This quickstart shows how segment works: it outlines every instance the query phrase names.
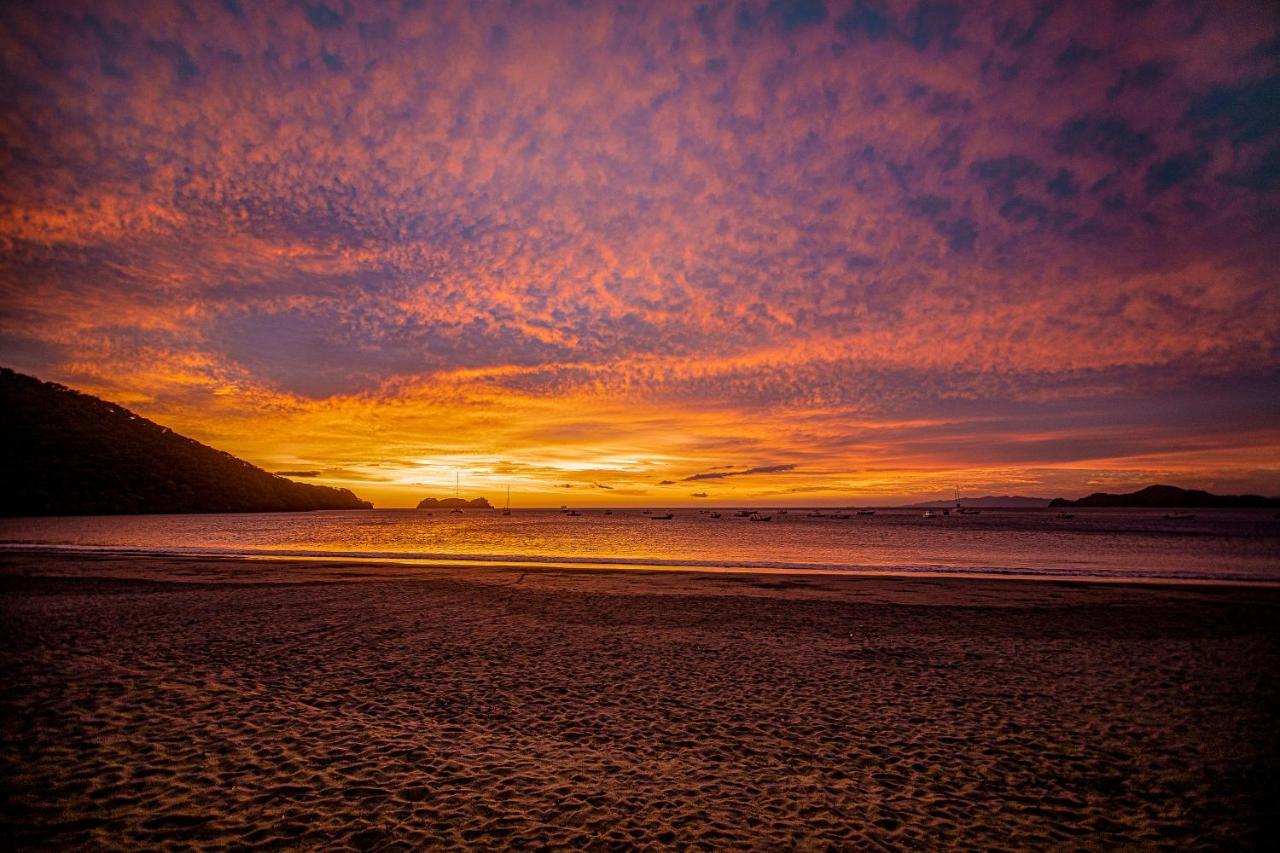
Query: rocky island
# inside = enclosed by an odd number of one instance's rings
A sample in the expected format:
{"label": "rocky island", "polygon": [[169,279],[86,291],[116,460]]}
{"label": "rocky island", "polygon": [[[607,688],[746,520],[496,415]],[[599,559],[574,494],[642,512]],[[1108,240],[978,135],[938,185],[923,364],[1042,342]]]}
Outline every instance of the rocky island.
{"label": "rocky island", "polygon": [[455,508],[468,509],[493,509],[485,497],[472,499],[452,498],[439,499],[431,497],[423,499],[417,506],[418,509],[451,509]]}

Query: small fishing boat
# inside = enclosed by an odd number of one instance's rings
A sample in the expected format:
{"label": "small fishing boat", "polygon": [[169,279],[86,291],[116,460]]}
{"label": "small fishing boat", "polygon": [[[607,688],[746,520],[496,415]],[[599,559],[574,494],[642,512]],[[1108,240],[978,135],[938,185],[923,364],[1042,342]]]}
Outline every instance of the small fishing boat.
{"label": "small fishing boat", "polygon": [[750,516],[750,520],[754,522],[772,522],[772,515],[764,515],[754,514]]}
{"label": "small fishing boat", "polygon": [[505,516],[511,516],[510,501],[510,488],[508,485],[507,492],[506,503],[503,510],[502,515]]}
{"label": "small fishing boat", "polygon": [[710,512],[709,515],[710,518],[715,518],[717,519],[722,517],[721,513],[717,512]]}
{"label": "small fishing boat", "polygon": [[1075,517],[1074,513],[1058,512],[1056,517],[1060,519],[1071,519]]}
{"label": "small fishing boat", "polygon": [[861,516],[875,516],[875,510],[861,509],[856,511],[856,515]]}
{"label": "small fishing boat", "polygon": [[[460,500],[460,475],[455,471],[455,499]],[[463,514],[463,510],[459,507],[451,510],[449,514]]]}
{"label": "small fishing boat", "polygon": [[664,514],[658,515],[651,515],[650,518],[654,520],[669,520],[674,518],[673,513],[669,512]]}
{"label": "small fishing boat", "polygon": [[734,517],[739,517],[744,518],[749,517],[755,513],[745,510],[741,510],[734,513]]}
{"label": "small fishing boat", "polygon": [[962,499],[959,495],[958,486],[955,491],[955,513],[961,515],[975,515],[980,514],[981,510],[980,509],[965,507],[962,506]]}
{"label": "small fishing boat", "polygon": [[1171,512],[1165,514],[1164,518],[1168,520],[1189,520],[1197,517],[1194,513],[1186,512]]}
{"label": "small fishing boat", "polygon": [[583,514],[575,510],[572,510],[565,513],[567,516],[574,517],[579,517]]}

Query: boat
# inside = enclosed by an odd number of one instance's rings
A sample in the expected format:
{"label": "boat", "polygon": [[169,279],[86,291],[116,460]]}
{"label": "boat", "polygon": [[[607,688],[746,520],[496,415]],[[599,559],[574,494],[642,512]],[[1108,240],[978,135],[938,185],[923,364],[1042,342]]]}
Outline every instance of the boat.
{"label": "boat", "polygon": [[734,517],[739,517],[744,518],[749,517],[755,513],[745,510],[741,510],[734,513]]}
{"label": "boat", "polygon": [[817,518],[825,518],[826,516],[820,511],[813,511],[806,514],[806,517]]}
{"label": "boat", "polygon": [[[957,487],[955,491],[955,512],[959,515],[975,515],[980,514],[981,509],[963,507],[961,498]],[[944,514],[948,514],[947,511],[944,510]]]}
{"label": "boat", "polygon": [[614,513],[611,511],[607,510],[603,512],[603,515],[611,515]]}
{"label": "boat", "polygon": [[875,510],[861,509],[856,511],[856,515],[861,516],[875,516]]}
{"label": "boat", "polygon": [[575,510],[571,510],[564,513],[568,516],[573,517],[579,517],[583,514]]}
{"label": "boat", "polygon": [[1075,517],[1074,513],[1059,512],[1056,515],[1057,518],[1064,519],[1071,519]]}
{"label": "boat", "polygon": [[922,518],[930,519],[937,518],[939,515],[932,510],[927,510],[922,514]]}
{"label": "boat", "polygon": [[753,514],[750,518],[751,521],[756,522],[772,522],[772,515],[767,515]]}
{"label": "boat", "polygon": [[[455,498],[460,500],[460,479],[458,473],[455,471]],[[450,511],[450,514],[463,514],[463,510],[459,507],[456,507]]]}
{"label": "boat", "polygon": [[830,517],[834,519],[845,520],[849,519],[853,516],[847,513],[836,513]]}
{"label": "boat", "polygon": [[1169,520],[1189,520],[1197,517],[1194,513],[1186,512],[1171,512],[1166,514],[1162,517]]}
{"label": "boat", "polygon": [[654,520],[669,520],[674,518],[673,513],[669,512],[664,514],[658,515],[651,515],[650,518]]}
{"label": "boat", "polygon": [[510,501],[510,488],[508,485],[507,492],[506,503],[503,510],[502,515],[505,516],[511,516]]}
{"label": "boat", "polygon": [[709,515],[710,518],[715,518],[717,519],[722,517],[720,512],[710,512]]}

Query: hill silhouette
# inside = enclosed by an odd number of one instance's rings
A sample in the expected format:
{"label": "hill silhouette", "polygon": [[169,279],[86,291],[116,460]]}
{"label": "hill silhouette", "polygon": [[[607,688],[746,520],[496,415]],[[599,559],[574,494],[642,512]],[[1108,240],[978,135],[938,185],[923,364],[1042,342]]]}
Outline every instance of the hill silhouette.
{"label": "hill silhouette", "polygon": [[433,497],[424,499],[417,505],[418,509],[452,508],[473,509],[493,509],[487,499],[482,497],[469,500],[458,498],[451,498],[439,499]]}
{"label": "hill silhouette", "polygon": [[[1046,507],[1051,503],[1049,498],[1006,495],[1004,496],[987,496],[972,498],[961,498],[961,506],[968,508],[997,509],[1029,509]],[[944,499],[912,504],[910,508],[950,508],[955,506],[955,500]]]}
{"label": "hill silhouette", "polygon": [[1098,492],[1077,500],[1058,498],[1049,503],[1051,507],[1178,508],[1247,508],[1280,506],[1280,499],[1254,495],[1217,495],[1201,490],[1189,490],[1167,485],[1153,485],[1135,492],[1122,494]]}
{"label": "hill silhouette", "polygon": [[165,428],[122,407],[66,387],[0,368],[0,453],[5,479],[0,495],[0,516],[289,511],[372,508],[348,490],[294,482]]}

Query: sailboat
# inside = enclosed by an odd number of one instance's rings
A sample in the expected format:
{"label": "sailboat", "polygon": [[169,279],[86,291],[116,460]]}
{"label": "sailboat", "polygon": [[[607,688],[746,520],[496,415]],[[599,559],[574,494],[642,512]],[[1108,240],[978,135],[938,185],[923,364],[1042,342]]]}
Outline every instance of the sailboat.
{"label": "sailboat", "polygon": [[503,510],[502,515],[505,516],[511,516],[510,503],[510,488],[508,485],[507,492],[506,503]]}
{"label": "sailboat", "polygon": [[955,513],[962,515],[973,515],[980,514],[981,510],[976,508],[966,508],[961,506],[961,499],[958,495],[958,487],[955,492]]}
{"label": "sailboat", "polygon": [[[455,474],[455,498],[460,500],[460,477],[457,471]],[[463,514],[463,511],[461,507],[456,507],[451,510],[451,514]]]}

